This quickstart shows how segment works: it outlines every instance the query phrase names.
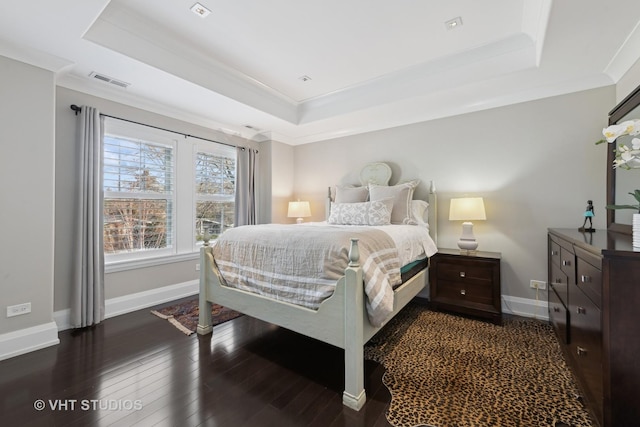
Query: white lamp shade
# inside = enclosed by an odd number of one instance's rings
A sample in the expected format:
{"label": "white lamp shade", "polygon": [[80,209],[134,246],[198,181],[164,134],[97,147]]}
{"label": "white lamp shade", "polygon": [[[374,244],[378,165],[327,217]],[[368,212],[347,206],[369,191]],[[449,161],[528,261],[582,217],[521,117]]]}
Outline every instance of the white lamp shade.
{"label": "white lamp shade", "polygon": [[449,220],[454,220],[465,221],[462,226],[463,230],[458,245],[461,250],[474,251],[478,248],[478,243],[473,233],[473,224],[469,221],[476,220],[486,220],[486,216],[483,199],[479,198],[457,198],[451,199]]}
{"label": "white lamp shade", "polygon": [[308,201],[296,201],[292,202],[289,202],[288,209],[288,217],[298,218],[298,222],[302,222],[302,218],[311,216],[310,209],[310,205]]}
{"label": "white lamp shade", "polygon": [[464,221],[481,220],[486,220],[486,216],[483,198],[479,197],[474,198],[455,198],[451,199],[449,220],[460,220]]}

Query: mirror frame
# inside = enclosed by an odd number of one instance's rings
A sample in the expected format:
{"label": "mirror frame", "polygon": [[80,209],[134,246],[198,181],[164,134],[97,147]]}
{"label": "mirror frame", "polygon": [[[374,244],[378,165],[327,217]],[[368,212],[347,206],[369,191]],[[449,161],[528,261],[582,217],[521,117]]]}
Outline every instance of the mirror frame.
{"label": "mirror frame", "polygon": [[[615,124],[622,118],[640,105],[640,85],[609,112],[609,125]],[[616,171],[613,167],[613,163],[615,159],[615,150],[611,149],[607,149],[607,164],[606,162],[607,172],[606,204],[611,205],[615,204]],[[615,223],[615,209],[607,209],[607,230],[627,234],[632,234],[632,226],[628,224]]]}

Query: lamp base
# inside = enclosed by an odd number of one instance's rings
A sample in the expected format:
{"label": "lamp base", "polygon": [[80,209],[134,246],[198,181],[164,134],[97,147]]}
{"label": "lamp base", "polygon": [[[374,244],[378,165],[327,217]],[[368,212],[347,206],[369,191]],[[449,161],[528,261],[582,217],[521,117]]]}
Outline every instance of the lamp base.
{"label": "lamp base", "polygon": [[458,247],[462,250],[470,251],[474,251],[476,250],[478,246],[478,242],[475,240],[460,239],[458,242]]}
{"label": "lamp base", "polygon": [[464,222],[462,225],[462,234],[458,242],[458,245],[461,250],[474,251],[478,248],[478,242],[477,242],[473,233],[473,224],[470,222]]}
{"label": "lamp base", "polygon": [[296,223],[299,224],[303,223],[303,218],[297,218]]}

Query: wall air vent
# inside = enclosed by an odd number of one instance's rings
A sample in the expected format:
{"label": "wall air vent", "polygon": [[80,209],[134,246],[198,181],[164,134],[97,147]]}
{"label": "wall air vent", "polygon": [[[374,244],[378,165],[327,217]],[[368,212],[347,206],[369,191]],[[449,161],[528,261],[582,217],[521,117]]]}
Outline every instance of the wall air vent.
{"label": "wall air vent", "polygon": [[132,84],[122,81],[118,80],[96,72],[92,72],[89,76],[96,79],[124,88],[126,88]]}

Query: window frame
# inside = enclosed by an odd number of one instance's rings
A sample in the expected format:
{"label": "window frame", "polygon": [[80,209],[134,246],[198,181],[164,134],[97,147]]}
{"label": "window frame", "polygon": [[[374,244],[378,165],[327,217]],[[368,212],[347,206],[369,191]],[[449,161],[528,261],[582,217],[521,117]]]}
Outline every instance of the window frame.
{"label": "window frame", "polygon": [[[137,139],[146,143],[173,147],[172,156],[173,187],[172,202],[173,210],[172,217],[171,236],[166,237],[173,243],[170,248],[139,250],[114,254],[105,254],[105,271],[109,273],[196,259],[203,242],[198,240],[195,233],[196,217],[196,205],[199,199],[196,193],[196,164],[198,152],[232,158],[234,162],[234,193],[223,197],[228,201],[235,202],[235,193],[237,181],[237,147],[150,126],[112,117],[105,117],[105,137],[113,135],[132,140]],[[110,199],[111,192],[104,191],[103,200]],[[160,200],[167,197],[157,195]],[[122,192],[116,192],[122,199]]]}
{"label": "window frame", "polygon": [[[196,142],[193,147],[193,151],[192,155],[193,161],[193,224],[192,228],[194,232],[193,239],[193,245],[194,251],[198,251],[202,247],[204,242],[202,240],[198,241],[195,232],[197,217],[197,205],[199,201],[227,202],[229,201],[234,203],[234,211],[235,209],[235,196],[237,180],[237,154],[236,147],[226,146],[223,144]],[[234,162],[234,190],[232,194],[228,195],[200,195],[197,190],[196,185],[196,173],[198,157],[199,153],[224,157],[233,158]]]}
{"label": "window frame", "polygon": [[[111,137],[171,149],[171,192],[167,195],[166,193],[106,191],[103,184],[103,202],[107,200],[129,199],[146,200],[166,200],[170,206],[168,214],[170,218],[167,222],[167,246],[163,248],[137,250],[114,253],[105,253],[105,264],[112,263],[117,263],[136,260],[171,256],[177,254],[176,239],[177,230],[175,219],[178,211],[177,202],[177,185],[178,173],[177,169],[178,143],[175,135],[169,132],[147,126],[107,117],[105,121],[104,138]],[[103,171],[103,179],[106,172]]]}

